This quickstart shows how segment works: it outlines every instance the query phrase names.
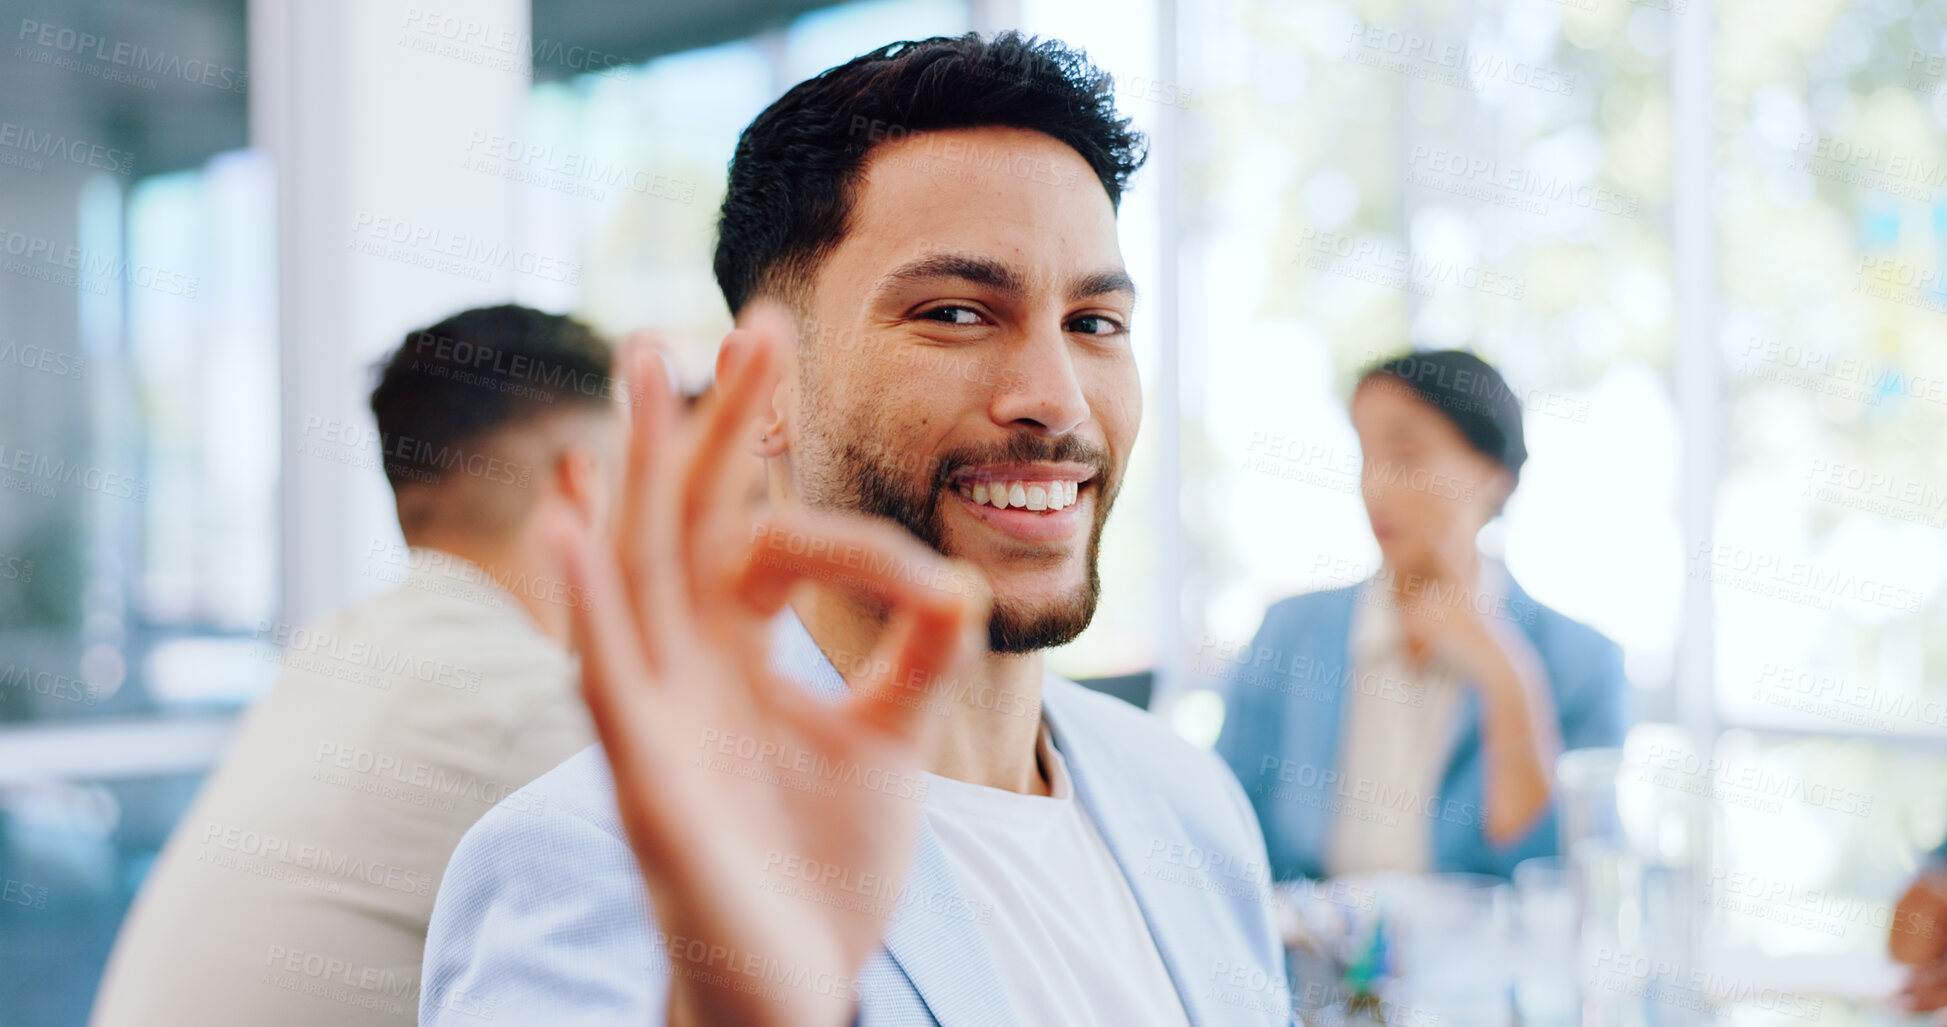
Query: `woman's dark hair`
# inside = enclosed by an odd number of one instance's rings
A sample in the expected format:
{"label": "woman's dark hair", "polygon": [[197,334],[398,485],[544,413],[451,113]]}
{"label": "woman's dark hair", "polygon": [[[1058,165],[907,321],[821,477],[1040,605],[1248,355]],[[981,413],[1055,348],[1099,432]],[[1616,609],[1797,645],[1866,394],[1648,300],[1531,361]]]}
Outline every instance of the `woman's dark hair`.
{"label": "woman's dark hair", "polygon": [[1458,350],[1413,351],[1373,365],[1359,375],[1361,387],[1379,381],[1395,383],[1407,393],[1431,405],[1447,417],[1473,448],[1507,469],[1517,481],[1527,455],[1522,420],[1522,402],[1496,368],[1470,353]]}
{"label": "woman's dark hair", "polygon": [[976,34],[891,43],[796,85],[759,115],[742,133],[731,162],[713,269],[733,315],[759,294],[786,295],[804,286],[845,233],[855,190],[868,152],[877,144],[917,132],[1002,125],[1040,132],[1072,148],[1089,164],[1114,205],[1147,154],[1144,140],[1115,109],[1110,76],[1058,40],[1036,40],[1010,31],[985,40]]}

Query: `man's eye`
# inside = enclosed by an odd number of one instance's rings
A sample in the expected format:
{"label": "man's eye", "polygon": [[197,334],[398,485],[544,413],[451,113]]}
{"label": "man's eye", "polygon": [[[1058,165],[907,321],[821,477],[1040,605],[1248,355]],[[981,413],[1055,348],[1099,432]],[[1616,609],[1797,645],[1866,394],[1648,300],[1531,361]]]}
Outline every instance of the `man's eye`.
{"label": "man's eye", "polygon": [[977,311],[965,306],[945,306],[920,314],[919,318],[939,321],[956,325],[974,325],[979,323],[980,317]]}
{"label": "man's eye", "polygon": [[1085,315],[1070,321],[1070,330],[1092,335],[1115,335],[1125,330],[1123,325],[1114,319],[1100,315]]}

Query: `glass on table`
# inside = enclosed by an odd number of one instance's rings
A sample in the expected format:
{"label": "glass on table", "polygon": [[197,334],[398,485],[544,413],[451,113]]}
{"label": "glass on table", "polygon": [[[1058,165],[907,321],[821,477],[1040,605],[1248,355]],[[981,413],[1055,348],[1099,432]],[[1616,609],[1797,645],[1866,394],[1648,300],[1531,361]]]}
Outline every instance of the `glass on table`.
{"label": "glass on table", "polygon": [[1509,883],[1495,876],[1460,873],[1436,873],[1414,878],[1403,900],[1388,911],[1398,955],[1399,979],[1391,999],[1406,1011],[1419,1010],[1451,1023],[1498,1024],[1509,1022],[1516,954],[1513,944],[1513,903]]}

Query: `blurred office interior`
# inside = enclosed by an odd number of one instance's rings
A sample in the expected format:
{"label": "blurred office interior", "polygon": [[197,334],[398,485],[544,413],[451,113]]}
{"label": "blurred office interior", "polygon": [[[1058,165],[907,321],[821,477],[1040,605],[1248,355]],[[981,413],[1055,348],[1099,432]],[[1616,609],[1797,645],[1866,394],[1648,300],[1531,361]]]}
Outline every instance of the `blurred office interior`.
{"label": "blurred office interior", "polygon": [[[1104,604],[1094,624],[1052,666],[1138,697],[1196,744],[1211,745],[1224,712],[1211,684],[1278,597],[1360,581],[1376,567],[1344,399],[1357,369],[1408,346],[1472,348],[1504,370],[1524,400],[1531,462],[1502,522],[1483,539],[1535,597],[1621,642],[1635,695],[1631,752],[1694,752],[1716,769],[1703,837],[1674,841],[1710,869],[1861,902],[1869,914],[1796,930],[1757,907],[1705,902],[1693,911],[1717,945],[1775,966],[1877,957],[1886,925],[1873,922],[1947,826],[1947,58],[1947,7],[1935,0],[1336,0],[657,0],[417,0],[0,0],[0,581],[0,1025],[80,1025],[122,914],[238,716],[274,680],[278,634],[398,581],[400,544],[364,403],[371,362],[410,329],[467,306],[509,300],[577,314],[610,333],[658,327],[699,386],[728,319],[709,270],[714,217],[736,133],[787,85],[891,40],[1017,27],[1086,47],[1153,148],[1120,213],[1124,254],[1144,293],[1135,334],[1144,380],[1146,423],[1103,553]],[[1416,60],[1413,47],[1458,49],[1456,62]]]}

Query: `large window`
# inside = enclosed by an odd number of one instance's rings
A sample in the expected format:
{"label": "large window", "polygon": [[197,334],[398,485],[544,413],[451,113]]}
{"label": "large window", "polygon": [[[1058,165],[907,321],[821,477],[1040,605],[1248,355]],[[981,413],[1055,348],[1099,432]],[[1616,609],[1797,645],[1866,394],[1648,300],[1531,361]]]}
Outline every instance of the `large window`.
{"label": "large window", "polygon": [[[1888,907],[1918,856],[1947,835],[1947,710],[1940,587],[1947,564],[1947,218],[1947,23],[1936,5],[1768,3],[1759,0],[1444,4],[1423,0],[1274,5],[1232,0],[1185,17],[1184,54],[1196,125],[1183,146],[1185,619],[1200,626],[1185,685],[1203,684],[1222,664],[1199,655],[1247,640],[1269,602],[1299,591],[1350,584],[1373,571],[1377,557],[1358,497],[1359,453],[1344,408],[1351,376],[1376,357],[1412,347],[1470,347],[1504,368],[1525,403],[1531,459],[1505,518],[1483,539],[1537,599],[1595,626],[1624,645],[1640,721],[1630,753],[1695,752],[1713,804],[1697,859],[1700,924],[1716,942],[1774,962],[1795,957],[1854,970],[1883,952]],[[1208,703],[1192,704],[1178,727],[1201,740],[1216,730]]]}

